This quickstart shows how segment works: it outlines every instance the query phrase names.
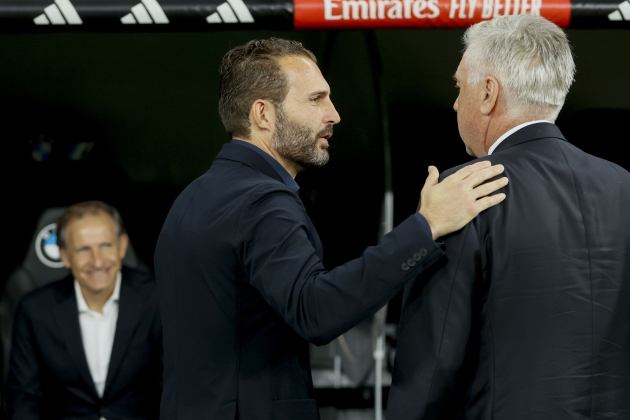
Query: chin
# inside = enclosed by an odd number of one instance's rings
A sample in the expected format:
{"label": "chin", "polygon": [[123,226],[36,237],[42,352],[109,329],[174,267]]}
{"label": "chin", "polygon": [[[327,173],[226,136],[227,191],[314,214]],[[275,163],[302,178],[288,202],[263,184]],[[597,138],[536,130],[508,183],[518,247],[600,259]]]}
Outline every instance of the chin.
{"label": "chin", "polygon": [[112,274],[108,273],[106,278],[99,276],[85,276],[86,281],[85,282],[88,287],[94,292],[101,292],[110,288],[115,284],[116,280],[116,273]]}
{"label": "chin", "polygon": [[102,281],[94,282],[96,281],[90,281],[89,283],[90,289],[91,289],[95,292],[101,292],[110,288],[115,282],[115,278],[111,279],[106,282]]}

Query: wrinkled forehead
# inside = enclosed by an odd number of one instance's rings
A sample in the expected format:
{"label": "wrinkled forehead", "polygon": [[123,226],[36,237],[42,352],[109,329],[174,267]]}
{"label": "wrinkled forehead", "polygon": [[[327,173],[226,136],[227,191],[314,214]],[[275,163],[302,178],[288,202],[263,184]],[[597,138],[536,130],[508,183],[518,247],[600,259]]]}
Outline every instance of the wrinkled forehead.
{"label": "wrinkled forehead", "polygon": [[465,77],[466,77],[467,71],[466,66],[464,62],[464,58],[462,58],[458,66],[454,75],[455,80],[459,82],[464,81]]}
{"label": "wrinkled forehead", "polygon": [[96,212],[90,212],[82,215],[78,215],[70,219],[66,229],[68,233],[73,234],[87,227],[94,228],[101,228],[115,232],[117,228],[115,221],[106,211],[98,211]]}

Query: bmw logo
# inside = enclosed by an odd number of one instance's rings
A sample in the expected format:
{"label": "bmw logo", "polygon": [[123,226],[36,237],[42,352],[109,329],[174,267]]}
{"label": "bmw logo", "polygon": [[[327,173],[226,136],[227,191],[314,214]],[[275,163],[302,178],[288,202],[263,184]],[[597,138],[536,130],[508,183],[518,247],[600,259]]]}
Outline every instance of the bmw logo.
{"label": "bmw logo", "polygon": [[56,224],[54,223],[48,225],[41,230],[37,236],[35,243],[35,251],[40,261],[45,265],[52,268],[61,268],[65,265],[61,261],[59,249],[57,243]]}

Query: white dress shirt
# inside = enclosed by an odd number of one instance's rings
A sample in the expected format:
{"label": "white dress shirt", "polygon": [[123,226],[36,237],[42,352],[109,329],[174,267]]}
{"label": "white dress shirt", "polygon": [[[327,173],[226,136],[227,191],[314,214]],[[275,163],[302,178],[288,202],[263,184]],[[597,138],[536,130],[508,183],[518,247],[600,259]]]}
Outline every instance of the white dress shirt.
{"label": "white dress shirt", "polygon": [[508,137],[517,131],[529,125],[540,123],[551,123],[550,121],[544,120],[537,120],[523,123],[511,129],[505,133],[495,141],[488,151],[488,155],[491,155],[501,142],[502,142]]}
{"label": "white dress shirt", "polygon": [[80,288],[78,281],[75,279],[74,285],[78,306],[79,320],[83,345],[88,365],[94,384],[100,398],[102,398],[104,391],[115,333],[119,309],[118,301],[119,301],[121,282],[121,273],[119,272],[117,276],[114,292],[104,305],[102,314],[89,309]]}

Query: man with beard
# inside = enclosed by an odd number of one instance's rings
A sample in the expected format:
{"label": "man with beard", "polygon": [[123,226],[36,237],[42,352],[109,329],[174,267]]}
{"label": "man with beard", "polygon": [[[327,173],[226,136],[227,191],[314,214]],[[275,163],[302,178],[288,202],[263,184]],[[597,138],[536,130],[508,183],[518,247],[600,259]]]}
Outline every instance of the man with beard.
{"label": "man with beard", "polygon": [[219,112],[232,141],[224,145],[208,172],[189,185],[176,200],[165,222],[155,253],[155,270],[160,291],[164,333],[164,388],[160,411],[163,419],[194,420],[202,419],[319,420],[309,365],[309,342],[325,344],[377,311],[403,286],[443,256],[434,239],[461,228],[483,210],[502,201],[504,194],[486,196],[507,184],[504,178],[479,185],[502,172],[504,168],[484,163],[463,169],[438,184],[438,171],[433,167],[422,191],[420,209],[360,257],[328,272],[323,266],[321,242],[297,194],[296,174],[310,165],[324,165],[328,160],[327,146],[333,127],[340,119],[330,99],[330,89],[317,66],[314,55],[297,42],[277,39],[251,41],[228,52],[222,61]]}

